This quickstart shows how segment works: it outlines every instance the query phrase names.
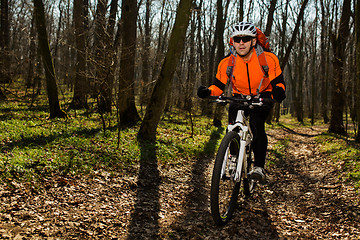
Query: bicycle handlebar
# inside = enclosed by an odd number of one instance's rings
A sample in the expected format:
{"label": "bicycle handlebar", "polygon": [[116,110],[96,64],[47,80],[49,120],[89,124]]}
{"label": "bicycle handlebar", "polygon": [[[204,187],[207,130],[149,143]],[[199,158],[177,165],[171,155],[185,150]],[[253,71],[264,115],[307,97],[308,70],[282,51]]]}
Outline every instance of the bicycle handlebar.
{"label": "bicycle handlebar", "polygon": [[235,97],[229,97],[221,95],[219,96],[211,96],[207,97],[210,99],[214,99],[212,102],[225,105],[231,102],[235,102],[244,107],[252,108],[255,107],[260,107],[267,104],[271,104],[275,102],[275,100],[268,98],[263,98],[251,96],[249,95],[243,96],[243,98]]}

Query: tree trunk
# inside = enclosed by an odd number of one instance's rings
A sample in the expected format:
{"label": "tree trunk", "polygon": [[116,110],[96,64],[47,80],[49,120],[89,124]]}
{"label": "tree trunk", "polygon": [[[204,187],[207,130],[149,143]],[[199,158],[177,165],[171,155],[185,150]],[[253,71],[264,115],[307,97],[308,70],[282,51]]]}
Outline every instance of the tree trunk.
{"label": "tree trunk", "polygon": [[[266,28],[264,33],[266,36],[270,36],[273,22],[273,18],[277,1],[278,0],[271,0],[266,26]],[[267,119],[267,123],[270,124],[272,118],[276,118],[277,123],[278,122],[280,117],[280,105],[279,103],[275,103],[274,108],[271,110],[269,115]]]}
{"label": "tree trunk", "polygon": [[[191,21],[189,45],[190,51],[189,49],[188,72],[187,80],[184,87],[185,91],[184,106],[185,110],[188,111],[190,116],[191,116],[192,104],[192,99],[193,91],[196,79],[195,80],[196,74],[196,66],[195,59],[196,55],[195,50],[195,35],[196,27],[195,12],[193,12],[193,15]],[[186,60],[186,56],[184,56],[185,58]]]}
{"label": "tree trunk", "polygon": [[[312,44],[312,48],[311,52],[313,53],[311,66],[310,67],[311,75],[310,80],[311,78],[311,97],[310,95],[311,101],[311,111],[310,109],[311,124],[314,125],[315,119],[315,112],[316,104],[318,101],[316,100],[316,96],[318,95],[316,91],[316,81],[319,77],[317,73],[318,69],[316,64],[317,56],[317,38],[313,38],[315,39],[311,40]],[[318,8],[316,8],[317,12],[316,10],[315,24],[313,32],[313,36],[317,36],[318,20]]]}
{"label": "tree trunk", "polygon": [[95,59],[94,57],[95,77],[92,86],[92,92],[94,96],[96,96],[98,103],[98,111],[101,113],[107,112],[111,112],[112,87],[113,77],[113,68],[112,64],[114,56],[112,45],[112,41],[115,23],[114,8],[117,8],[117,1],[112,0],[111,5],[109,20],[109,26],[110,27],[106,28],[106,18],[107,0],[98,0],[97,9],[95,19],[95,32],[94,41]]}
{"label": "tree trunk", "polygon": [[86,12],[85,5],[83,0],[74,0],[74,9],[73,13],[74,15],[75,33],[76,55],[75,72],[74,94],[72,102],[70,108],[79,109],[84,108],[88,108],[87,100],[88,86],[89,88],[86,78],[86,17]]}
{"label": "tree trunk", "polygon": [[1,89],[0,87],[0,100],[5,100],[6,98],[6,96]]}
{"label": "tree trunk", "polygon": [[283,9],[282,15],[282,19],[280,35],[280,48],[278,56],[281,63],[284,58],[285,54],[286,38],[286,31],[287,27],[288,15],[289,1],[291,0],[286,0],[286,4],[285,5],[282,9]]}
{"label": "tree trunk", "polygon": [[298,95],[295,107],[296,115],[298,122],[303,123],[304,116],[303,95],[304,95],[303,91],[303,87],[305,78],[304,69],[306,69],[306,66],[304,66],[305,60],[305,49],[304,51],[305,46],[304,45],[305,37],[304,35],[305,27],[306,26],[302,25],[302,33],[299,40],[300,42],[298,52],[299,50],[299,55],[296,61],[298,64],[297,63],[298,68],[297,68],[295,73],[296,75],[295,79],[297,79],[296,82],[297,86],[296,91],[297,95]]}
{"label": "tree trunk", "polygon": [[144,34],[142,48],[142,73],[141,90],[142,92],[140,98],[140,102],[141,106],[145,105],[148,103],[150,86],[149,87],[151,77],[150,70],[150,59],[151,39],[151,35],[150,14],[151,10],[150,6],[152,0],[146,0],[146,8],[145,17]]}
{"label": "tree trunk", "polygon": [[334,59],[333,62],[334,74],[332,94],[331,105],[331,116],[330,121],[329,132],[334,133],[341,134],[345,134],[345,130],[343,122],[344,105],[345,99],[345,94],[343,85],[344,79],[344,65],[346,57],[345,51],[348,37],[350,33],[349,24],[350,17],[351,11],[351,0],[344,0],[343,5],[342,13],[340,21],[339,32],[337,37],[333,36]]}
{"label": "tree trunk", "polygon": [[[207,63],[206,59],[205,59],[208,52],[206,49],[208,46],[207,44],[203,44],[206,40],[204,35],[202,33],[203,28],[199,27],[197,29],[197,40],[198,50],[197,55],[199,59],[199,66],[201,74],[200,79],[200,84],[198,85],[204,85],[204,86],[208,85],[209,73],[210,72],[206,71],[208,65],[205,63]],[[201,0],[197,9],[198,9],[197,14],[197,24],[198,26],[202,26],[202,20],[201,16],[203,15],[202,12],[204,11],[203,0]],[[205,101],[200,100],[200,108],[203,114],[204,114],[208,115],[211,110],[208,103]]]}
{"label": "tree trunk", "polygon": [[56,79],[53,62],[50,50],[47,34],[45,18],[44,7],[42,0],[34,0],[34,11],[38,33],[38,37],[40,49],[43,61],[46,79],[47,91],[49,103],[50,114],[50,118],[62,118],[67,117],[66,113],[60,108],[58,97],[58,93]]}
{"label": "tree trunk", "polygon": [[[74,50],[71,46],[70,48],[70,43],[74,37],[74,33],[72,32],[65,32],[64,35],[63,50],[62,55],[63,63],[60,64],[61,68],[61,70],[60,70],[63,74],[63,78],[64,82],[67,86],[67,87],[71,89],[73,85],[73,74],[74,58],[72,57]],[[65,29],[70,29],[73,18],[70,17],[71,13],[70,1],[71,2],[73,0],[66,0],[67,5],[65,10],[66,14],[65,21],[64,25]]]}
{"label": "tree trunk", "polygon": [[94,21],[95,21],[94,40],[93,50],[94,49],[93,55],[93,59],[92,64],[95,74],[91,82],[90,80],[91,95],[96,98],[100,95],[100,91],[103,86],[107,68],[105,64],[105,60],[108,56],[105,51],[106,33],[106,20],[107,4],[107,0],[98,0],[97,3],[96,13]]}
{"label": "tree trunk", "polygon": [[169,42],[168,49],[159,77],[156,83],[142,124],[138,133],[138,137],[145,140],[154,141],[156,140],[156,130],[164,109],[166,96],[170,90],[171,82],[174,73],[177,65],[179,62],[184,45],[188,25],[190,17],[190,9],[192,4],[192,0],[180,0],[177,11],[175,22]]}
{"label": "tree trunk", "polygon": [[136,36],[137,26],[136,28],[138,10],[137,6],[137,2],[132,0],[123,0],[122,3],[122,17],[121,17],[123,25],[122,46],[120,61],[119,87],[118,98],[118,105],[120,120],[120,125],[125,126],[134,124],[140,120],[140,117],[137,111],[135,104],[135,95],[134,90],[135,78],[135,70]]}
{"label": "tree trunk", "polygon": [[[286,33],[288,16],[288,12],[289,0],[286,0],[285,6],[282,8],[284,12],[282,12],[282,27],[280,33],[280,48],[278,56],[279,57],[279,61],[282,62],[282,60],[284,57],[284,52],[286,44]],[[273,119],[277,122],[279,122],[280,118],[280,112],[281,110],[280,103],[275,103],[274,109],[268,119],[270,122],[272,118]],[[282,69],[283,71],[285,70],[283,69]]]}
{"label": "tree trunk", "polygon": [[[214,70],[216,62],[214,61],[217,44],[218,29],[215,29],[213,42],[210,44],[207,62],[208,62],[208,73],[206,81],[208,81],[203,85],[207,86],[210,85],[213,81],[214,77],[216,73]],[[210,117],[212,115],[214,108],[215,107],[211,107],[207,106],[210,104],[208,104],[202,107],[202,114],[206,115]]]}
{"label": "tree trunk", "polygon": [[59,1],[59,6],[58,4],[59,12],[59,17],[58,26],[56,34],[56,38],[54,46],[54,58],[53,56],[54,62],[54,66],[55,72],[58,72],[57,62],[58,54],[58,50],[60,38],[61,32],[61,28],[63,20],[63,10],[61,6],[61,1]]}
{"label": "tree trunk", "polygon": [[360,143],[360,0],[357,0],[356,3],[355,23],[356,45],[356,72],[357,70],[356,79],[356,101],[357,105],[356,109],[357,125],[357,129],[356,142]]}
{"label": "tree trunk", "polygon": [[9,55],[9,43],[10,37],[9,33],[10,29],[9,20],[9,13],[8,0],[1,0],[0,13],[0,55],[1,53],[0,60],[0,83],[8,83],[11,81],[9,69],[10,62]]}
{"label": "tree trunk", "polygon": [[264,33],[266,36],[270,36],[271,30],[272,28],[273,18],[276,6],[277,0],[271,0],[268,16],[267,21],[266,29]]}
{"label": "tree trunk", "polygon": [[[223,38],[225,27],[225,23],[223,15],[223,11],[222,0],[217,0],[217,14],[216,29],[218,34],[217,35],[217,50],[218,48],[216,59],[216,67],[224,57],[224,38]],[[224,114],[224,107],[218,104],[217,103],[215,110],[213,121],[213,125],[217,127],[221,127],[221,121]]]}
{"label": "tree trunk", "polygon": [[328,123],[329,119],[328,114],[328,107],[327,109],[328,103],[327,84],[326,63],[327,65],[326,56],[326,31],[327,33],[326,18],[325,9],[323,1],[320,1],[321,11],[322,15],[320,25],[321,23],[321,30],[320,43],[321,47],[320,52],[320,70],[319,68],[320,73],[319,76],[321,84],[321,112],[324,123]]}
{"label": "tree trunk", "polygon": [[100,88],[99,99],[99,105],[98,107],[100,112],[106,112],[111,113],[112,100],[113,92],[112,94],[114,82],[115,64],[114,65],[116,54],[116,47],[113,41],[115,29],[116,17],[117,10],[118,0],[112,0],[110,6],[110,14],[108,24],[106,31],[105,42],[105,74],[103,82]]}
{"label": "tree trunk", "polygon": [[26,87],[26,91],[33,86],[34,88],[34,70],[36,54],[36,45],[35,41],[36,37],[35,20],[35,16],[34,13],[31,21],[30,34],[29,38],[30,38],[29,52],[29,56],[28,73],[26,77],[26,81],[25,85]]}
{"label": "tree trunk", "polygon": [[292,48],[295,43],[296,37],[298,34],[299,29],[301,21],[302,21],[305,9],[308,2],[308,0],[304,0],[304,1],[301,6],[301,7],[297,20],[295,27],[293,31],[292,37],[288,46],[284,57],[281,63],[282,70],[283,69],[285,69],[285,67],[288,61],[291,51]]}
{"label": "tree trunk", "polygon": [[244,18],[244,0],[240,0],[239,3],[239,21],[242,22]]}
{"label": "tree trunk", "polygon": [[[158,77],[164,53],[164,49],[166,44],[166,38],[167,29],[166,29],[164,34],[164,28],[165,16],[167,16],[166,11],[166,0],[162,0],[161,10],[160,17],[160,21],[158,29],[157,44],[155,54],[154,61],[152,69],[152,82],[156,82],[155,81]],[[151,95],[151,90],[153,85],[152,83],[149,87],[149,95]]]}

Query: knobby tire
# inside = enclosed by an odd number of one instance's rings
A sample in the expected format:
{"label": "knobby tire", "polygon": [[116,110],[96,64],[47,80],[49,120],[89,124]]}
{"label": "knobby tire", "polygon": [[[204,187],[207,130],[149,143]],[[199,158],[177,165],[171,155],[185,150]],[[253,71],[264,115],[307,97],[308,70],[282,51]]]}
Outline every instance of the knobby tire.
{"label": "knobby tire", "polygon": [[[211,213],[214,221],[217,225],[222,226],[226,224],[231,218],[235,210],[240,190],[243,180],[241,175],[241,182],[235,182],[232,177],[233,173],[233,170],[229,169],[231,160],[230,156],[238,158],[239,151],[240,145],[240,139],[238,133],[231,131],[226,134],[221,143],[218,150],[213,171],[211,186],[210,198],[211,206]],[[226,161],[226,165],[225,170],[223,175],[221,177],[221,173],[224,161]]]}
{"label": "knobby tire", "polygon": [[[256,187],[257,183],[257,181],[255,180],[253,180],[248,177],[244,178],[243,177],[244,185],[244,193],[246,197],[248,197],[252,194]],[[246,150],[247,160],[247,173],[250,173],[254,168],[255,167],[254,162],[254,154],[250,144]]]}

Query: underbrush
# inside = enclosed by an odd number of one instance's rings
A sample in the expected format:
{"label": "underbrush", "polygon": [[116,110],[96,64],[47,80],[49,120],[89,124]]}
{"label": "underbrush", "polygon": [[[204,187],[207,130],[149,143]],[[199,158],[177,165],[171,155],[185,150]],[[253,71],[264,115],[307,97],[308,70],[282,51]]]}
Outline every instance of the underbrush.
{"label": "underbrush", "polygon": [[[104,170],[111,173],[126,174],[131,174],[137,171],[143,148],[147,146],[138,142],[137,135],[140,125],[125,129],[118,129],[117,125],[116,114],[105,116],[106,127],[105,131],[100,115],[95,112],[80,110],[68,112],[70,118],[50,120],[46,107],[34,104],[30,108],[28,104],[11,100],[0,103],[0,177],[10,188],[14,181],[24,181],[32,183],[40,183],[45,179],[53,176],[80,175],[87,175],[99,170]],[[212,126],[210,119],[199,116],[193,117],[193,128],[192,128],[186,112],[176,111],[170,113],[166,113],[159,125],[157,139],[155,146],[157,160],[159,164],[177,165],[181,159],[199,158],[208,155],[213,155],[223,131]]]}

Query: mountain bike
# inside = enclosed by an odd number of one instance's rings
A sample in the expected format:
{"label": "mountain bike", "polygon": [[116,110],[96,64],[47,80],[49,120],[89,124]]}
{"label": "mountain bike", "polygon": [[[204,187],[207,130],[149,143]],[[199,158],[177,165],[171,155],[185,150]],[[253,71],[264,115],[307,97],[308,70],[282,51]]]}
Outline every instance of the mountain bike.
{"label": "mountain bike", "polygon": [[210,199],[211,205],[211,214],[215,223],[220,226],[225,225],[231,218],[234,212],[239,196],[241,201],[244,202],[246,198],[250,196],[257,184],[256,180],[250,178],[249,174],[254,167],[254,157],[251,145],[253,137],[248,118],[245,114],[245,110],[265,106],[273,100],[250,96],[244,96],[243,98],[219,96],[213,101],[219,104],[225,105],[231,102],[235,102],[239,107],[236,118],[235,123],[227,125],[226,134],[222,140],[217,153],[213,170],[211,185]]}

